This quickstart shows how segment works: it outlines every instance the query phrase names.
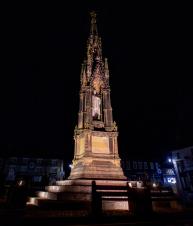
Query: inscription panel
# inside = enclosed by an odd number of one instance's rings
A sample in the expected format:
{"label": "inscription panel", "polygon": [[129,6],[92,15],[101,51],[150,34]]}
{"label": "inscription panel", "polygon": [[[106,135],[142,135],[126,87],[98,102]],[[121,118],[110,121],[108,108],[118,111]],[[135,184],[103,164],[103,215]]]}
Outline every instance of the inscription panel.
{"label": "inscription panel", "polygon": [[106,137],[92,136],[92,152],[95,153],[102,153],[106,154],[110,153],[109,148],[109,139],[110,138]]}

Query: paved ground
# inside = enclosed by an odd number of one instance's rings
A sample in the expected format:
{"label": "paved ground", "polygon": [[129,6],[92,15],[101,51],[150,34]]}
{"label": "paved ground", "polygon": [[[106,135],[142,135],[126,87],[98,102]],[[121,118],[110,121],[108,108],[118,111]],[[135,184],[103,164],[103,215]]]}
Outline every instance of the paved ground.
{"label": "paved ground", "polygon": [[193,213],[191,212],[167,214],[155,214],[147,216],[117,216],[89,217],[69,217],[71,218],[63,217],[50,217],[49,215],[46,217],[35,216],[27,217],[25,215],[25,211],[21,210],[13,210],[6,211],[0,211],[0,225],[3,226],[39,226],[37,225],[46,226],[81,226],[85,225],[92,226],[127,226],[125,225],[132,226],[134,225],[139,226],[143,225],[158,226],[193,226]]}

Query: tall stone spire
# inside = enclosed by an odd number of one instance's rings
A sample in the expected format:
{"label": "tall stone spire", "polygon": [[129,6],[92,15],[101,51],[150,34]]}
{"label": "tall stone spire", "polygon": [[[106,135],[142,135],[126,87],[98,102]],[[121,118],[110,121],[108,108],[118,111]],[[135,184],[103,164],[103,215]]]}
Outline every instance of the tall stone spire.
{"label": "tall stone spire", "polygon": [[104,60],[102,56],[102,44],[101,39],[98,34],[98,31],[96,21],[96,12],[90,12],[91,18],[90,32],[87,43],[87,52],[86,59],[82,65],[81,76],[80,104],[79,113],[78,129],[89,128],[93,129],[98,128],[102,128],[107,131],[112,131],[115,129],[113,121],[111,103],[110,99],[109,76],[109,71],[108,66],[107,59]]}
{"label": "tall stone spire", "polygon": [[106,57],[105,59],[105,76],[107,83],[108,86],[109,84],[109,74],[108,61]]}
{"label": "tall stone spire", "polygon": [[90,32],[87,43],[87,47],[86,58],[82,64],[81,75],[80,100],[78,116],[78,124],[75,129],[74,140],[75,138],[75,148],[73,164],[73,168],[71,172],[70,179],[78,179],[82,178],[86,179],[99,178],[124,179],[123,172],[120,166],[120,159],[118,153],[118,147],[117,138],[118,134],[116,124],[113,119],[110,95],[109,78],[109,71],[107,59],[104,59],[102,53],[102,42],[98,32],[96,20],[96,12],[90,12],[91,18]]}
{"label": "tall stone spire", "polygon": [[95,12],[91,12],[90,15],[91,15],[91,19],[90,34],[88,38],[87,45],[87,76],[90,81],[94,71],[97,68],[95,67],[99,67],[102,69],[103,64],[102,59],[102,48],[101,39],[98,34],[98,32],[96,20],[96,14]]}

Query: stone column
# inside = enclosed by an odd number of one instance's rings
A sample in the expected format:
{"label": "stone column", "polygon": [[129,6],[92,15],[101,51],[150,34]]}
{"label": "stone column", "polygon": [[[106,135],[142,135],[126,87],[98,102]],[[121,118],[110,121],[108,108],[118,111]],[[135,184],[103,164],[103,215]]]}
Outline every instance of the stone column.
{"label": "stone column", "polygon": [[78,127],[79,129],[83,128],[83,103],[84,105],[83,101],[84,97],[82,92],[81,91],[80,96],[79,110],[78,117]]}
{"label": "stone column", "polygon": [[112,127],[113,122],[112,111],[110,97],[110,89],[105,89],[107,90],[103,90],[103,105],[104,115],[104,119],[105,127]]}

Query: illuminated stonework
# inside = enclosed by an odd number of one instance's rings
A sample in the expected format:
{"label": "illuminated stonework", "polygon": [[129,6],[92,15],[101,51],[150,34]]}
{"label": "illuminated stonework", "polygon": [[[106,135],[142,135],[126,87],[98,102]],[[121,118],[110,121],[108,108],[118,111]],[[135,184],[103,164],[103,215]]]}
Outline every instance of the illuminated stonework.
{"label": "illuminated stonework", "polygon": [[96,22],[96,15],[93,11],[91,14],[91,26],[90,33],[87,44],[87,55],[82,65],[80,91],[80,102],[78,116],[78,124],[75,129],[74,135],[75,145],[73,164],[72,170],[69,179],[125,179],[122,169],[120,165],[120,160],[118,152],[118,146],[117,139],[118,135],[116,123],[113,120],[112,110],[110,97],[109,74],[107,59],[104,59],[102,55],[102,44],[100,36],[99,38]]}
{"label": "illuminated stonework", "polygon": [[92,152],[94,153],[105,154],[109,154],[109,141],[108,137],[102,137],[92,136]]}

